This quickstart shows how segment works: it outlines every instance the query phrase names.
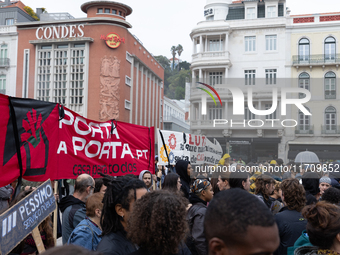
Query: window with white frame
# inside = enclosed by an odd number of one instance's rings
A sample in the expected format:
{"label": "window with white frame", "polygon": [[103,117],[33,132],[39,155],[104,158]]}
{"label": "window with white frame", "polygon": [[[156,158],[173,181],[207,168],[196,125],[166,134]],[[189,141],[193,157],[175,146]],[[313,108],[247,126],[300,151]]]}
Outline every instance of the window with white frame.
{"label": "window with white frame", "polygon": [[[299,88],[304,88],[302,89],[310,90],[310,77],[308,73],[304,72],[299,75],[299,77],[298,84]],[[306,95],[303,93],[299,93],[299,98],[304,98]]]}
{"label": "window with white frame", "polygon": [[220,119],[222,119],[222,107],[218,106],[209,106],[209,120]]}
{"label": "window with white frame", "polygon": [[125,100],[125,109],[130,110],[131,110],[131,102],[127,100]]}
{"label": "window with white frame", "polygon": [[50,101],[61,104],[78,113],[82,113],[84,101],[84,86],[85,78],[84,74],[85,64],[85,43],[70,43],[66,44],[46,45],[40,46],[38,50],[37,69],[37,84],[36,99],[44,101]]}
{"label": "window with white frame", "polygon": [[8,44],[3,44],[2,46],[1,44],[0,51],[0,64],[3,65],[7,65],[8,52],[7,45]]}
{"label": "window with white frame", "polygon": [[5,20],[5,24],[8,25],[13,25],[14,23],[14,18],[8,18]]}
{"label": "window with white frame", "polygon": [[[299,111],[299,117],[298,115],[299,121],[299,125],[297,126],[299,130],[307,131],[311,130],[310,115],[305,115],[303,112]],[[307,106],[306,109],[310,112],[309,108]]]}
{"label": "window with white frame", "polygon": [[222,51],[223,49],[223,39],[219,40],[221,39],[215,39],[213,40],[209,40],[209,44],[208,51]]}
{"label": "window with white frame", "polygon": [[265,69],[266,80],[266,84],[269,85],[275,85],[277,81],[276,82],[277,74],[277,69]]}
{"label": "window with white frame", "polygon": [[267,35],[265,36],[266,42],[266,51],[276,51],[277,49],[277,35]]}
{"label": "window with white frame", "polygon": [[268,6],[267,9],[267,18],[272,18],[277,16],[276,13],[276,6]]}
{"label": "window with white frame", "polygon": [[325,82],[325,99],[336,99],[336,76],[334,72],[327,72],[325,75],[324,84]]}
{"label": "window with white frame", "polygon": [[250,7],[246,9],[246,19],[254,19],[256,18],[255,13],[256,12],[255,7]]}
{"label": "window with white frame", "polygon": [[307,61],[309,61],[310,55],[310,43],[308,39],[307,38],[303,38],[299,40],[299,45],[298,54],[299,62],[302,61],[302,62]]}
{"label": "window with white frame", "polygon": [[334,107],[330,106],[325,109],[325,129],[329,131],[330,130],[336,130],[336,125],[337,121],[336,116],[336,109]]}
{"label": "window with white frame", "polygon": [[254,70],[246,70],[244,71],[245,75],[245,85],[255,85],[255,77],[256,71]]}
{"label": "window with white frame", "polygon": [[209,85],[222,84],[222,77],[223,73],[221,72],[209,72]]}
{"label": "window with white frame", "polygon": [[336,42],[334,38],[330,36],[325,39],[324,46],[325,60],[328,61],[335,60],[336,48]]}
{"label": "window with white frame", "polygon": [[6,75],[0,75],[0,93],[5,94],[6,94]]}
{"label": "window with white frame", "polygon": [[256,50],[256,36],[246,36],[245,39],[245,52],[255,52]]}
{"label": "window with white frame", "polygon": [[[266,119],[276,119],[276,109],[272,114],[268,115],[266,115]],[[265,104],[265,110],[267,110],[271,109],[272,105],[273,104]]]}

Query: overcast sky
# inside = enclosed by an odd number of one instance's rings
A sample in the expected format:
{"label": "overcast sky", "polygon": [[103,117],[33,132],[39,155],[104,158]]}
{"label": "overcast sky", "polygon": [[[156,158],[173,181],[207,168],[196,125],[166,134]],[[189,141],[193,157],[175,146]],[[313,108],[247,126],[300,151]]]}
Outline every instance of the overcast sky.
{"label": "overcast sky", "polygon": [[[180,44],[183,46],[184,50],[180,58],[191,63],[192,43],[189,34],[198,22],[204,20],[203,11],[207,0],[115,0],[130,6],[133,10],[132,14],[125,19],[133,26],[130,32],[138,37],[149,52],[155,55],[164,55],[171,59],[170,47]],[[80,10],[80,5],[89,1],[80,0],[21,0],[26,5],[34,9],[41,7],[46,8],[49,13],[60,12],[67,12],[76,18],[85,17],[87,15]],[[293,15],[298,14],[322,13],[329,12],[340,12],[340,0],[287,0],[287,5],[291,10]]]}

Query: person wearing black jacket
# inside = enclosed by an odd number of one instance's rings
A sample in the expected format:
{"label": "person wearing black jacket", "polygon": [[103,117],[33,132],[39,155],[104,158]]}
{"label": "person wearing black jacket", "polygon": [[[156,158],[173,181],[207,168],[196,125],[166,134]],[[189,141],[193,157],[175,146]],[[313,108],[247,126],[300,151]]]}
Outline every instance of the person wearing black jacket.
{"label": "person wearing black jacket", "polygon": [[102,239],[97,247],[97,251],[105,255],[125,255],[136,251],[136,246],[127,239],[127,225],[134,202],[147,193],[146,184],[141,180],[129,177],[122,177],[114,178],[107,175],[104,179],[104,184],[107,188],[103,201],[103,208],[101,218],[102,235],[103,235]]}
{"label": "person wearing black jacket", "polygon": [[214,192],[213,191],[212,186],[208,180],[204,179],[197,179],[191,186],[190,192],[189,201],[192,205],[188,211],[187,215],[187,219],[189,224],[190,236],[188,240],[187,239],[187,244],[193,255],[204,255],[208,254],[208,249],[204,232],[204,219],[207,208],[207,203],[210,202],[213,197]]}
{"label": "person wearing black jacket", "polygon": [[186,198],[189,199],[190,187],[191,180],[190,176],[192,169],[191,165],[189,161],[182,160],[178,160],[176,164],[176,171],[179,176],[180,176],[182,187],[181,185],[181,190]]}
{"label": "person wearing black jacket", "polygon": [[274,255],[281,255],[287,254],[287,248],[293,246],[296,241],[300,236],[303,230],[305,230],[307,222],[301,215],[301,211],[306,204],[305,191],[303,187],[297,179],[291,179],[293,178],[284,180],[281,184],[282,198],[285,206],[275,215],[275,219],[278,226],[280,238],[280,244]]}

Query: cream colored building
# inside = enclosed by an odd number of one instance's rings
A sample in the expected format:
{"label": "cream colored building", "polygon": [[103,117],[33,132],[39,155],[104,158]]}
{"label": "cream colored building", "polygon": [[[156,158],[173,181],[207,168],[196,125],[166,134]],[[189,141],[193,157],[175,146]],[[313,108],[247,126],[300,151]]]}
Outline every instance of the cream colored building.
{"label": "cream colored building", "polygon": [[339,46],[340,36],[340,13],[330,13],[326,14],[295,16],[291,16],[287,24],[287,32],[290,36],[291,60],[291,76],[293,79],[293,85],[297,87],[302,87],[311,91],[311,99],[306,105],[309,109],[312,115],[306,116],[297,110],[292,111],[292,117],[298,120],[299,124],[296,129],[294,137],[288,142],[288,158],[294,159],[296,154],[301,151],[306,150],[312,151],[316,153],[322,161],[335,160],[340,159],[340,97],[339,80],[340,72],[339,68],[340,62]]}

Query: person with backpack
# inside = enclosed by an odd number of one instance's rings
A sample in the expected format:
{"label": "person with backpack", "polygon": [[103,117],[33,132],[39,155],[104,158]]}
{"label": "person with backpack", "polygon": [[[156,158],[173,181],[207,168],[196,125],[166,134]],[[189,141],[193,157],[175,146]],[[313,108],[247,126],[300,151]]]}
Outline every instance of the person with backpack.
{"label": "person with backpack", "polygon": [[190,234],[187,240],[187,245],[193,255],[204,255],[208,254],[208,248],[206,243],[206,239],[204,233],[204,219],[207,208],[207,203],[211,201],[213,197],[213,192],[211,183],[206,179],[196,179],[190,188],[190,192],[189,201],[192,205],[188,211],[187,218],[189,226]]}

